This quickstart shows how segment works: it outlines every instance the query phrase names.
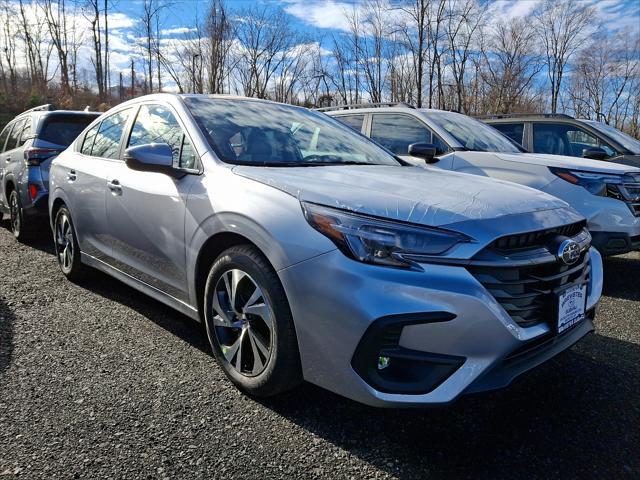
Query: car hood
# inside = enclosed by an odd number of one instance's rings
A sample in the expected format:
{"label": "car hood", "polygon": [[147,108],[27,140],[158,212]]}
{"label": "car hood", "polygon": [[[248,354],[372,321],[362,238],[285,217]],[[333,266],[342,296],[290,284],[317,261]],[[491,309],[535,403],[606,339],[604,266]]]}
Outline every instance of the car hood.
{"label": "car hood", "polygon": [[430,226],[439,226],[471,220],[481,220],[516,214],[570,207],[561,200],[536,190],[504,181],[471,175],[417,167],[382,166],[375,165],[345,166],[277,168],[241,166],[234,167],[234,173],[271,186],[294,196],[301,200],[366,214]]}
{"label": "car hood", "polygon": [[497,153],[487,153],[493,155],[503,160],[530,164],[543,165],[551,167],[555,167],[602,173],[617,174],[621,174],[629,172],[640,173],[640,169],[627,165],[606,161],[593,160],[580,157],[576,157],[557,155],[539,154],[527,153],[517,154]]}

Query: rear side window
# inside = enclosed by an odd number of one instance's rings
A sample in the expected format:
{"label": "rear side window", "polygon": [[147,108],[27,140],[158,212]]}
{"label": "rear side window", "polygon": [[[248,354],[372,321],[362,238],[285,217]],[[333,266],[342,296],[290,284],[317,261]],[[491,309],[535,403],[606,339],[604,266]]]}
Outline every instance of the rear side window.
{"label": "rear side window", "polygon": [[19,142],[19,146],[22,146],[32,134],[31,122],[30,118],[25,121],[25,124],[21,134]]}
{"label": "rear side window", "polygon": [[386,114],[374,114],[371,130],[371,138],[392,152],[398,155],[408,155],[408,146],[414,143],[427,143],[435,145],[437,154],[445,153],[449,148],[428,128],[418,120],[408,115]]}
{"label": "rear side window", "polygon": [[503,123],[499,123],[497,124],[491,124],[491,126],[498,130],[505,135],[517,143],[521,145],[523,144],[524,123],[515,123],[511,124]]}
{"label": "rear side window", "polygon": [[91,152],[92,156],[115,159],[118,158],[120,141],[131,109],[126,109],[110,116],[106,118],[101,122],[97,132],[95,138]]}
{"label": "rear side window", "polygon": [[343,115],[334,117],[341,122],[360,133],[361,133],[364,120],[364,115]]}
{"label": "rear side window", "polygon": [[91,155],[92,149],[98,129],[100,126],[100,122],[94,126],[86,133],[81,150],[81,153],[87,155]]}
{"label": "rear side window", "polygon": [[6,147],[5,151],[13,150],[19,146],[19,142],[25,121],[24,119],[16,122],[13,127],[9,136]]}
{"label": "rear side window", "polygon": [[4,152],[5,148],[4,148],[8,137],[10,132],[13,125],[9,123],[3,130],[1,134],[0,132],[0,152]]}
{"label": "rear side window", "polygon": [[39,139],[65,147],[70,145],[76,138],[95,118],[95,116],[85,115],[79,115],[75,116],[69,115],[50,115],[45,118],[42,126],[38,135]]}

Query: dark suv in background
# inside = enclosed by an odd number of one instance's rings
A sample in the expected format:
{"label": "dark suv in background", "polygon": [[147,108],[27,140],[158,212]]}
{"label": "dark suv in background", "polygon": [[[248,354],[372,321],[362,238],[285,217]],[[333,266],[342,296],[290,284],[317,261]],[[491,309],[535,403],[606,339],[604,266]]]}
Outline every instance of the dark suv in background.
{"label": "dark suv in background", "polygon": [[69,111],[56,110],[52,105],[44,105],[24,112],[11,121],[0,133],[0,220],[6,212],[11,218],[11,228],[15,237],[21,241],[28,237],[33,231],[37,223],[45,227],[48,222],[37,222],[39,216],[47,217],[49,170],[52,159],[60,153],[100,114],[95,112]]}
{"label": "dark suv in background", "polygon": [[533,153],[539,153],[582,157],[613,162],[632,166],[640,167],[640,141],[607,124],[592,120],[576,119],[566,114],[509,114],[484,117],[480,119],[495,128]]}

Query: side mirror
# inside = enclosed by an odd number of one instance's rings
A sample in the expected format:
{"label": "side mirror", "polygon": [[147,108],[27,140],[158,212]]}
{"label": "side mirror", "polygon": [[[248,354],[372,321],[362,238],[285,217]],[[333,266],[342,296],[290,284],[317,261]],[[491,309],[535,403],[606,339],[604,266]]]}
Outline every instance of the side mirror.
{"label": "side mirror", "polygon": [[582,157],[597,160],[605,160],[608,156],[607,152],[603,149],[599,147],[591,147],[589,148],[585,148],[582,153]]}
{"label": "side mirror", "polygon": [[160,143],[152,143],[131,147],[126,150],[124,157],[126,165],[131,169],[137,171],[162,173],[170,176],[175,177],[177,172],[173,167],[173,153],[171,148],[168,144]]}
{"label": "side mirror", "polygon": [[408,155],[424,159],[426,163],[430,164],[435,163],[439,161],[436,157],[437,149],[433,144],[423,143],[414,143],[408,146]]}

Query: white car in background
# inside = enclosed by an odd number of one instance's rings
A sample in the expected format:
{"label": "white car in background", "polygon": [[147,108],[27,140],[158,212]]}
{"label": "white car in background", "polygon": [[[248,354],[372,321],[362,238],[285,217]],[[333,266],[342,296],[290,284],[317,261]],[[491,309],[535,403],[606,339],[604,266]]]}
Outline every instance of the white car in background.
{"label": "white car in background", "polygon": [[567,202],[587,218],[594,245],[605,255],[621,254],[640,249],[640,169],[615,163],[565,156],[526,153],[523,148],[493,128],[479,121],[461,114],[433,109],[417,109],[405,104],[374,104],[361,107],[332,107],[321,110],[372,139],[409,163],[502,179],[529,186],[551,194]]}

